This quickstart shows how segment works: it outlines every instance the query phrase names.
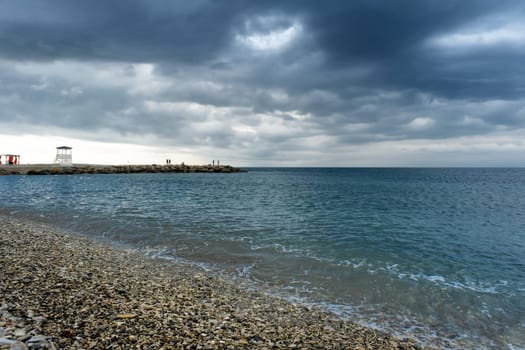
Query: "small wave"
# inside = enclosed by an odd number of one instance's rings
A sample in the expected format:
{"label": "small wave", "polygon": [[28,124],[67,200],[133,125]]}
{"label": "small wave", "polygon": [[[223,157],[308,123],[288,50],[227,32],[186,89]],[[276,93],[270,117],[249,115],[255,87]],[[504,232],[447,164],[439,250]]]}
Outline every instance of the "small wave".
{"label": "small wave", "polygon": [[245,265],[236,267],[235,269],[238,277],[243,278],[250,278],[251,276],[251,271],[253,270],[254,266],[254,264],[249,264],[251,265]]}
{"label": "small wave", "polygon": [[[353,269],[366,269],[366,272],[372,275],[382,272],[392,275],[399,279],[407,279],[418,282],[425,281],[444,287],[462,290],[469,290],[477,293],[490,294],[500,294],[505,289],[509,287],[509,282],[506,280],[500,280],[492,284],[484,283],[477,281],[462,281],[452,280],[444,276],[436,274],[413,273],[403,272],[398,263],[386,263],[386,266],[382,267],[370,263],[365,259],[345,260],[339,261],[332,258],[318,256],[313,252],[303,248],[292,248],[279,243],[264,245],[259,245],[251,243],[250,248],[253,251],[258,251],[271,249],[279,253],[290,254],[300,257],[304,257],[336,266],[345,267],[349,267]],[[523,293],[525,289],[517,289]]]}
{"label": "small wave", "polygon": [[176,262],[180,261],[180,258],[176,256],[176,252],[174,248],[162,247],[153,247],[147,246],[141,249],[141,250],[145,256],[149,257],[150,258],[166,260],[174,262]]}
{"label": "small wave", "polygon": [[398,264],[387,264],[386,267],[371,268],[366,271],[372,274],[376,274],[380,271],[385,272],[399,279],[407,279],[415,281],[426,281],[440,286],[453,288],[456,289],[468,290],[479,293],[490,294],[498,294],[504,292],[500,289],[509,287],[509,282],[506,280],[500,280],[494,283],[484,283],[477,281],[466,281],[464,282],[451,280],[444,276],[435,274],[431,275],[420,273],[407,273],[401,271]]}
{"label": "small wave", "polygon": [[348,260],[344,260],[338,264],[340,264],[340,266],[349,266],[355,269],[359,269],[361,268],[370,266],[371,265],[367,263],[367,259],[363,259],[357,262],[356,262]]}
{"label": "small wave", "polygon": [[508,286],[508,281],[502,280],[490,285],[479,283],[481,282],[466,282],[452,281],[442,276],[436,275],[414,274],[399,274],[400,278],[407,277],[415,281],[419,281],[424,280],[441,286],[448,287],[456,289],[465,290],[469,290],[477,293],[488,294],[498,294],[502,293],[501,288]]}
{"label": "small wave", "polygon": [[272,250],[279,253],[292,254],[298,256],[304,256],[311,257],[311,253],[307,249],[301,248],[295,248],[289,247],[283,244],[278,243],[264,244],[257,244],[252,242],[254,241],[250,239],[249,244],[250,242],[250,249],[253,251]]}

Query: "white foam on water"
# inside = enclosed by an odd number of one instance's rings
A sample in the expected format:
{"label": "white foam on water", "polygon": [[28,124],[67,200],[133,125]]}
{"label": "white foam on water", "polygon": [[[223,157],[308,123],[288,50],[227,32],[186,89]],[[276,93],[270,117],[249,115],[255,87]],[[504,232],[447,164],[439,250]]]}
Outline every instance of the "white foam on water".
{"label": "white foam on water", "polygon": [[376,274],[380,271],[385,272],[394,276],[399,279],[409,279],[415,281],[427,281],[440,286],[458,289],[469,290],[477,293],[490,294],[496,294],[503,293],[501,289],[509,286],[509,282],[505,280],[499,280],[494,283],[484,283],[472,280],[463,282],[451,280],[444,276],[438,275],[429,275],[422,273],[409,273],[401,272],[398,264],[393,264],[387,263],[386,267],[370,268],[366,271],[373,275]]}
{"label": "white foam on water", "polygon": [[239,278],[244,278],[249,279],[251,276],[251,272],[253,269],[255,265],[253,264],[249,264],[251,265],[244,265],[236,267],[235,269]]}
{"label": "white foam on water", "polygon": [[367,263],[367,259],[363,259],[358,261],[357,262],[348,260],[344,260],[339,263],[340,266],[346,266],[351,267],[354,269],[359,269],[365,267],[372,267],[370,266],[372,265]]}

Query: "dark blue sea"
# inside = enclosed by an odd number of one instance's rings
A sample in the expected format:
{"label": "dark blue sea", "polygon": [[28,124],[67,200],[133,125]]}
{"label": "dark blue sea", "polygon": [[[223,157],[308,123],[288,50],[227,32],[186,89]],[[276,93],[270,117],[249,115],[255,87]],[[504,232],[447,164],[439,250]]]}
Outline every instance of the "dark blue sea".
{"label": "dark blue sea", "polygon": [[402,336],[412,337],[426,344],[458,349],[525,349],[525,169],[449,169],[265,168],[237,174],[149,174],[50,176],[0,176],[0,206],[4,212],[48,223],[83,234],[139,249],[149,256],[156,256],[182,263],[196,264],[236,283],[301,303],[320,306],[361,323]]}

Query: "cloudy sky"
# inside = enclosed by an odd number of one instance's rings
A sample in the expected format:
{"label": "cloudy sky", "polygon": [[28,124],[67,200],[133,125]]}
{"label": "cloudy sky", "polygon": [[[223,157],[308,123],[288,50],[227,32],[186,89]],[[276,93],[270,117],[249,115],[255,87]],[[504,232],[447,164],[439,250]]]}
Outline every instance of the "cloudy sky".
{"label": "cloudy sky", "polygon": [[73,0],[0,0],[0,153],[22,154],[22,162],[52,162],[56,145],[72,145],[74,162],[105,163],[162,163],[168,157],[175,163],[207,163],[214,159],[241,166],[525,166],[525,1],[383,0],[344,1],[147,0],[79,1]]}

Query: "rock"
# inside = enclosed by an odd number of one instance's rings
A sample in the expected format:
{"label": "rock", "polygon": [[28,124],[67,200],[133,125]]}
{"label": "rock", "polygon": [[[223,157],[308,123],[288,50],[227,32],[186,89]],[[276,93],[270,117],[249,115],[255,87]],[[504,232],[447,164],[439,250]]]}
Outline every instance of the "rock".
{"label": "rock", "polygon": [[0,338],[0,345],[8,344],[9,345],[16,343],[16,341],[10,339],[4,338]]}
{"label": "rock", "polygon": [[138,165],[127,165],[129,166],[117,165],[104,166],[98,165],[78,165],[61,167],[54,164],[49,164],[45,165],[24,165],[4,167],[0,165],[0,175],[63,175],[86,174],[118,174],[141,173],[208,173],[230,173],[247,172],[245,170],[227,165],[222,165],[213,167],[205,165]]}
{"label": "rock", "polygon": [[30,335],[26,335],[22,337],[17,340],[21,342],[26,342],[28,340],[33,336]]}
{"label": "rock", "polygon": [[20,342],[16,342],[12,344],[11,345],[9,349],[10,350],[28,350],[28,348],[24,343]]}
{"label": "rock", "polygon": [[42,349],[52,350],[56,350],[56,349],[53,343],[46,338],[46,337],[40,335],[38,336],[34,336],[29,339],[26,343],[28,349],[33,349],[37,350]]}
{"label": "rock", "polygon": [[20,328],[16,328],[14,332],[14,336],[17,338],[23,337],[27,334],[26,333],[25,329]]}
{"label": "rock", "polygon": [[119,319],[131,319],[136,317],[136,315],[131,313],[128,313],[124,314],[118,314],[116,317]]}

